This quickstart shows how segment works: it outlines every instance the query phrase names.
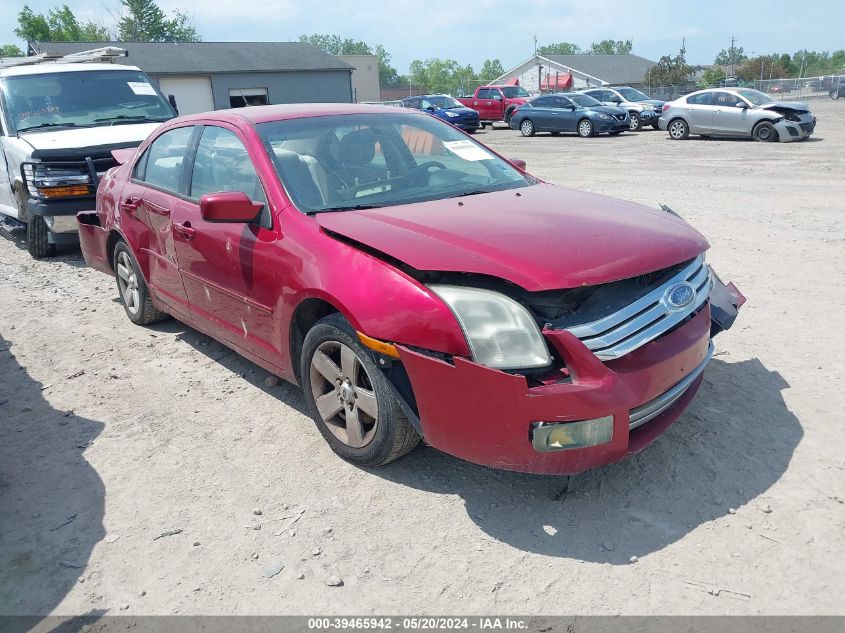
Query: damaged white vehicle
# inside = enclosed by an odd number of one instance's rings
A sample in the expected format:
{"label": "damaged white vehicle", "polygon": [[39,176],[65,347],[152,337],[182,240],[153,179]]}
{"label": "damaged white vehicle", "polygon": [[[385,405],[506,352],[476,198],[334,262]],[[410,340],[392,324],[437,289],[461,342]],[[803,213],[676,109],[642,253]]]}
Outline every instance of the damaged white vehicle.
{"label": "damaged white vehicle", "polygon": [[96,188],[100,175],[117,164],[111,150],[138,146],[159,124],[177,115],[174,109],[145,74],[135,67],[106,62],[125,55],[123,49],[108,47],[58,58],[44,56],[0,59],[0,227],[8,233],[25,229],[27,249],[35,259],[53,254],[56,244],[78,242],[76,213],[94,210]]}
{"label": "damaged white vehicle", "polygon": [[658,125],[661,130],[668,131],[670,138],[677,140],[687,139],[690,134],[704,136],[750,137],[759,142],[786,142],[804,140],[815,131],[816,121],[807,104],[777,101],[770,95],[753,89],[743,88],[717,88],[697,91],[665,104]]}

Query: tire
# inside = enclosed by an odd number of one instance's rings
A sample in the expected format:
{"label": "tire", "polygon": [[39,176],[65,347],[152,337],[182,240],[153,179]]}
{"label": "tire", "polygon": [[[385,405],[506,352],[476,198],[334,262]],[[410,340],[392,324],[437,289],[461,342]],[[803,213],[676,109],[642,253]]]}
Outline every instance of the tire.
{"label": "tire", "polygon": [[689,136],[689,127],[685,120],[678,118],[669,122],[667,129],[669,135],[672,140],[686,140]]}
{"label": "tire", "polygon": [[[339,314],[332,314],[317,322],[305,336],[300,362],[300,373],[303,390],[309,410],[320,432],[334,452],[344,459],[357,465],[372,467],[385,465],[411,451],[420,442],[420,437],[405,416],[384,375],[376,365],[373,354],[361,344],[349,322]],[[349,435],[349,415],[354,415],[356,431]],[[367,406],[359,406],[360,402],[367,402]]]}
{"label": "tire", "polygon": [[34,259],[41,259],[46,257],[55,255],[55,245],[50,243],[48,237],[48,230],[46,222],[42,216],[31,216],[28,220],[27,224],[26,239],[27,250]]}
{"label": "tire", "polygon": [[839,98],[839,92],[837,91],[831,91],[830,94],[830,98],[833,100],[838,100]]}
{"label": "tire", "polygon": [[773,142],[779,140],[779,136],[773,124],[768,121],[761,121],[753,128],[752,135],[753,139],[758,142]]}
{"label": "tire", "polygon": [[583,138],[591,137],[596,135],[595,128],[593,124],[590,120],[585,118],[578,121],[576,129],[579,136]]}
{"label": "tire", "polygon": [[112,264],[118,289],[120,301],[129,319],[135,324],[145,326],[166,319],[168,315],[154,307],[149,291],[139,267],[127,244],[120,240],[116,245]]}
{"label": "tire", "polygon": [[629,115],[629,131],[637,131],[641,130],[642,126],[642,122],[639,114],[635,112],[631,112]]}
{"label": "tire", "polygon": [[535,132],[535,128],[532,120],[525,118],[520,124],[520,131],[523,137],[529,137],[534,136]]}

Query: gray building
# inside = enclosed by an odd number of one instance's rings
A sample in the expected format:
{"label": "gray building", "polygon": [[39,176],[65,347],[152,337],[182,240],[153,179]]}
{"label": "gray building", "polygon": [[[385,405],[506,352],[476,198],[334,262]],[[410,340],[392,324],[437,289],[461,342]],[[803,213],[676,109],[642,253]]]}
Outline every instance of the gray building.
{"label": "gray building", "polygon": [[182,43],[136,42],[46,42],[29,44],[36,52],[54,55],[63,55],[106,46],[125,48],[129,56],[120,59],[120,63],[139,67],[157,82],[164,95],[174,95],[181,115],[185,114],[250,105],[315,102],[349,102],[353,101],[352,78],[353,66],[307,43],[293,42],[202,42]]}
{"label": "gray building", "polygon": [[628,85],[635,87],[643,87],[646,72],[657,63],[633,54],[605,55],[578,54],[580,55],[535,55],[508,71],[493,82],[499,84],[517,81],[528,91],[537,92],[551,88],[558,84],[573,89],[581,89],[590,87]]}

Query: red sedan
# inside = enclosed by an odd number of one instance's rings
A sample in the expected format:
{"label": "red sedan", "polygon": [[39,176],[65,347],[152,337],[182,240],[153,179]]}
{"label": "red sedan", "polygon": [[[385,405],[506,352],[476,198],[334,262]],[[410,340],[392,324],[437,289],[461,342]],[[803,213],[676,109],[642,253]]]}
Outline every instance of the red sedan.
{"label": "red sedan", "polygon": [[731,285],[724,286],[704,261],[707,241],[670,209],[655,209],[546,184],[448,124],[414,111],[374,106],[312,104],[250,108],[179,117],[163,125],[136,150],[115,150],[120,165],[107,172],[98,188],[97,211],[78,215],[83,254],[89,265],[114,276],[128,318],[142,326],[171,315],[227,345],[278,376],[301,385],[321,434],[341,457],[361,465],[384,465],[411,450],[420,441],[463,459],[499,468],[542,473],[574,473],[617,461],[644,448],[679,417],[695,394],[712,351],[711,334],[730,326],[744,297]]}

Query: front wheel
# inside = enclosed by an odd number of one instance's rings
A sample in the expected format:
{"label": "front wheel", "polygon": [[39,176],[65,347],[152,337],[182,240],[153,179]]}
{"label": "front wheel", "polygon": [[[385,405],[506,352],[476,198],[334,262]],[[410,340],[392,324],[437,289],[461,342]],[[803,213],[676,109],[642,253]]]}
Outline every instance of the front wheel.
{"label": "front wheel", "polygon": [[27,222],[26,240],[27,250],[34,259],[41,259],[55,254],[55,245],[49,242],[48,233],[49,229],[43,216],[32,215]]}
{"label": "front wheel", "polygon": [[148,325],[167,318],[167,314],[156,309],[153,304],[149,291],[139,267],[126,242],[121,241],[115,246],[113,265],[121,303],[129,319],[137,325]]}
{"label": "front wheel", "polygon": [[520,131],[523,137],[530,137],[535,134],[535,130],[533,122],[529,119],[524,119],[520,125]]}
{"label": "front wheel", "polygon": [[375,364],[372,353],[363,346],[348,321],[339,314],[332,314],[319,321],[306,335],[300,360],[300,375],[304,394],[312,416],[319,430],[334,452],[348,461],[363,466],[381,466],[401,457],[416,446],[420,438],[403,412],[384,375]]}
{"label": "front wheel", "polygon": [[641,129],[642,125],[640,117],[637,113],[633,112],[629,114],[629,131],[638,131]]}
{"label": "front wheel", "polygon": [[755,141],[762,142],[772,142],[778,140],[778,134],[773,124],[767,121],[762,121],[755,126],[752,134]]}
{"label": "front wheel", "polygon": [[669,123],[667,130],[668,130],[670,138],[674,140],[683,140],[688,138],[689,134],[689,128],[686,122],[682,119],[675,119]]}
{"label": "front wheel", "polygon": [[582,119],[578,124],[577,129],[578,135],[583,138],[590,137],[594,135],[594,127],[591,121],[587,119]]}

